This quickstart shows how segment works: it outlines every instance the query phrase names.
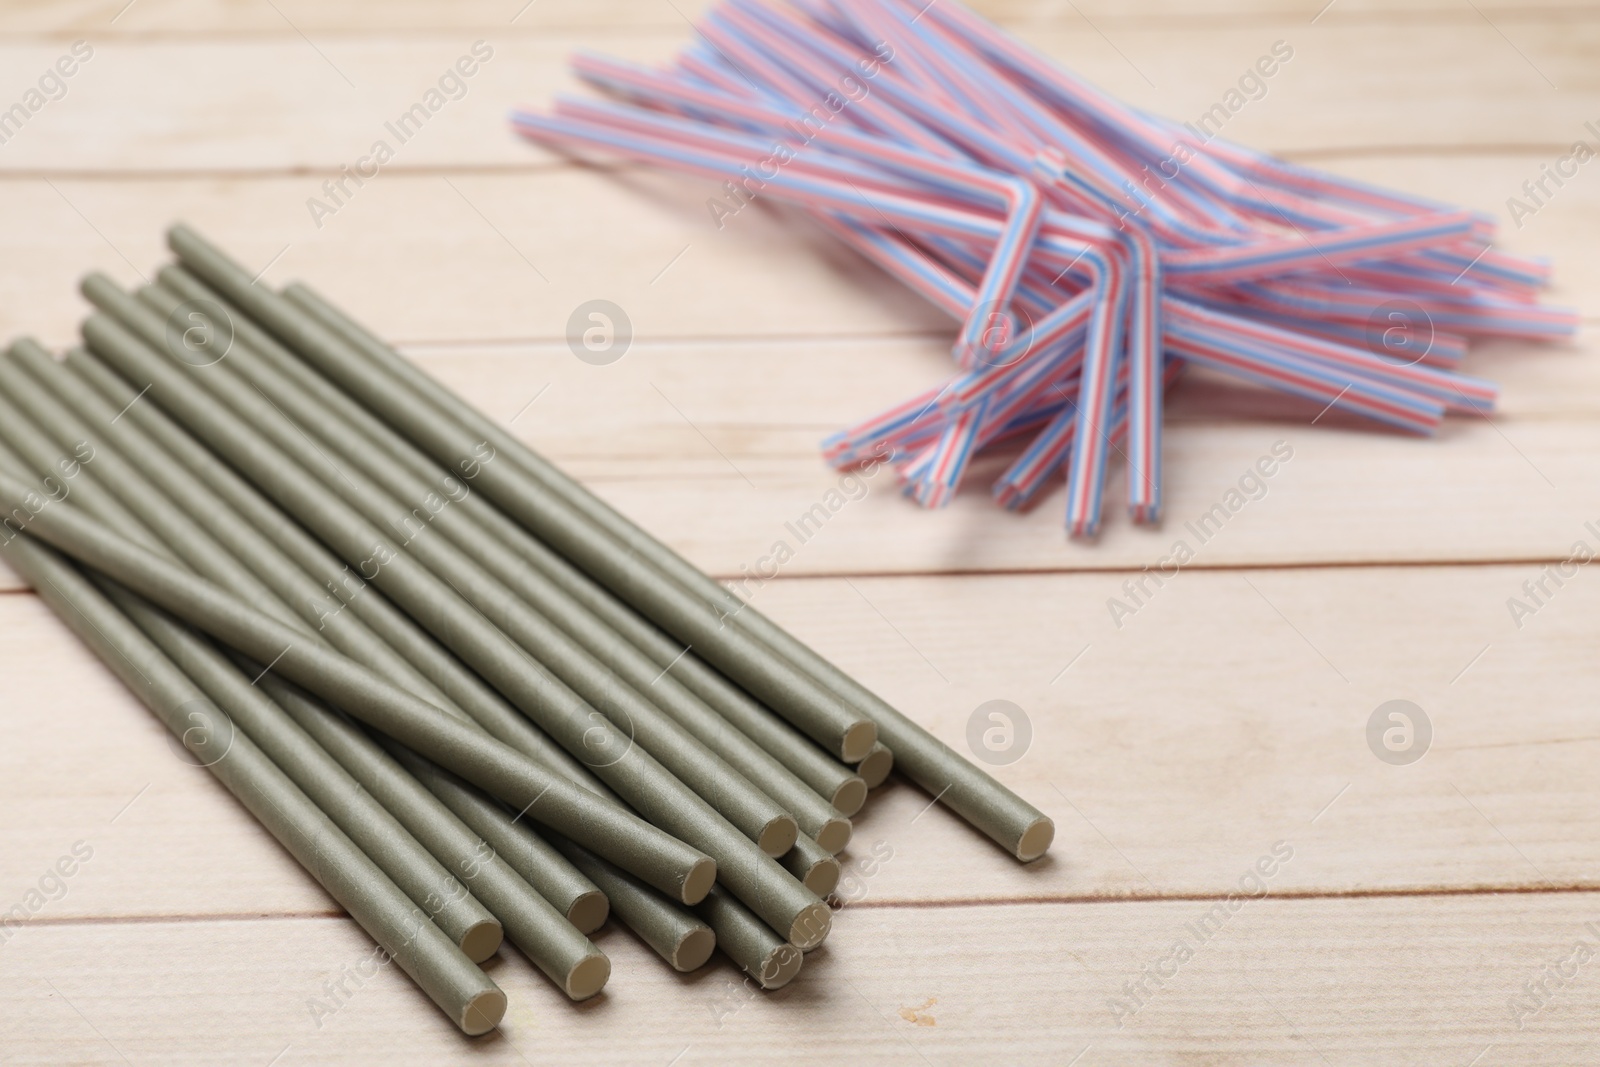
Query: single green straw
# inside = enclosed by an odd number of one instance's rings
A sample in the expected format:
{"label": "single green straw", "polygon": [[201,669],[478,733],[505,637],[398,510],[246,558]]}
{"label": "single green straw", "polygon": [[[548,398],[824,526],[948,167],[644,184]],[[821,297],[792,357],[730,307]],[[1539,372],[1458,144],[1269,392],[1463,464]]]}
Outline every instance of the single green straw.
{"label": "single green straw", "polygon": [[[373,938],[464,1033],[480,1036],[497,1026],[506,1009],[506,996],[373,862],[245,736],[235,736],[223,759],[212,759],[191,731],[190,710],[210,706],[195,685],[71,565],[54,552],[8,527],[0,529],[0,553],[74,632],[201,761],[209,760],[208,769]],[[36,515],[26,504],[41,505],[43,498],[13,499],[8,491],[5,512],[16,525],[32,526]],[[7,490],[29,494],[13,480]]]}
{"label": "single green straw", "polygon": [[[412,400],[432,404],[436,412],[456,420],[465,434],[483,439],[540,485],[614,538],[663,576],[702,598],[708,610],[773,653],[815,685],[841,695],[856,710],[871,717],[904,774],[1025,863],[1045,854],[1053,839],[1054,825],[1047,817],[922,728],[586,490],[323,301],[302,284],[287,286],[285,297],[367,359],[366,374],[378,370],[413,389]],[[169,242],[180,258],[227,293],[248,276],[186,227],[169,230]],[[289,321],[266,323],[313,358],[323,358],[324,339]],[[863,759],[866,751],[842,754],[847,763]]]}
{"label": "single green straw", "polygon": [[[598,772],[648,819],[718,860],[725,884],[764,919],[805,949],[825,939],[831,914],[821,902],[717,812],[543,668],[442,581],[388,541],[385,534],[257,431],[223,410],[179,370],[110,317],[95,315],[83,325],[89,344],[128,375],[150,386],[150,397],[185,424],[352,562],[367,557],[374,583],[389,592],[417,619],[459,652],[572,754],[588,754]],[[260,639],[254,628],[231,615],[234,604],[221,614],[237,627],[234,633]],[[438,761],[517,806],[517,800],[437,757]],[[567,834],[625,869],[633,869],[572,832]],[[106,282],[89,281],[84,288],[105,297]],[[346,470],[346,479],[358,484],[360,473]],[[332,657],[345,672],[355,664]],[[311,656],[311,650],[296,649],[295,656]],[[393,725],[378,727],[395,737]]]}
{"label": "single green straw", "polygon": [[493,456],[479,448],[482,442],[387,377],[372,375],[357,351],[278,295],[254,285],[248,274],[184,226],[174,226],[168,240],[182,262],[439,461],[452,469],[474,470],[481,489],[542,538],[708,658],[808,734],[847,761],[861,758],[877,737],[874,725],[735,627],[730,627],[700,598],[634,558],[623,545],[572,510],[569,504],[511,465],[483,461]]}
{"label": "single green straw", "polygon": [[162,269],[159,284],[141,290],[138,296],[165,317],[179,306],[214,306],[230,319],[233,337],[276,374],[256,377],[247,362],[243,373],[303,428],[309,428],[334,457],[360,468],[398,500],[438,499],[429,521],[525,602],[542,612],[615,673],[798,819],[799,828],[836,852],[848,842],[850,827],[837,811],[782,763],[723,719],[614,625],[618,614],[670,645],[670,639],[514,523],[461,479],[443,468],[250,321],[238,308],[179,266]]}
{"label": "single green straw", "polygon": [[886,781],[894,765],[893,751],[879,741],[855,769],[869,789],[877,788]]}
{"label": "single green straw", "polygon": [[422,842],[448,862],[502,921],[508,939],[573,1000],[583,1000],[600,991],[610,974],[609,961],[556,907],[519,877],[483,840],[448,810],[364,731],[295,686],[267,673],[260,683],[306,731],[346,767],[359,769],[377,799]]}
{"label": "single green straw", "polygon": [[[272,540],[307,573],[324,575],[330,588],[340,588],[339,576],[352,574],[312,538],[153,405],[139,402],[139,393],[89,352],[78,349],[69,352],[65,365],[48,358],[38,367],[26,352],[15,353],[23,365],[66,399],[87,403],[98,398],[111,406],[109,416],[101,408],[98,421],[136,429],[141,460],[152,467],[158,459],[171,459],[205,488],[192,498],[211,502],[200,510],[212,517],[237,513],[251,530],[272,531]],[[476,713],[472,718],[440,697],[440,706],[475,724],[498,720],[521,729],[508,739],[514,748],[585,786],[610,798],[610,792],[467,669],[370,586],[355,585],[349,601],[338,601],[423,668],[428,678]],[[551,843],[610,899],[613,913],[678,970],[693,970],[704,964],[716,942],[707,924],[632,876],[552,832]],[[313,610],[319,623],[334,631],[346,616],[336,608]],[[83,416],[96,419],[92,404]],[[463,858],[477,844],[463,845]],[[261,683],[269,688],[275,680],[270,675]],[[223,537],[237,551],[241,543]]]}
{"label": "single green straw", "polygon": [[233,648],[483,788],[613,862],[688,903],[696,902],[716,879],[716,862],[699,851],[405,692],[339,654],[306,641],[300,633],[249,607],[227,592],[119,536],[66,503],[39,506],[39,494],[13,478],[0,473],[0,511],[21,515],[24,529]]}
{"label": "single green straw", "polygon": [[519,820],[507,815],[497,804],[455,776],[391,742],[385,746],[393,757],[498,854],[503,861],[559,910],[573,926],[586,935],[602,927],[609,913],[609,901],[593,882],[579,873],[562,855]]}

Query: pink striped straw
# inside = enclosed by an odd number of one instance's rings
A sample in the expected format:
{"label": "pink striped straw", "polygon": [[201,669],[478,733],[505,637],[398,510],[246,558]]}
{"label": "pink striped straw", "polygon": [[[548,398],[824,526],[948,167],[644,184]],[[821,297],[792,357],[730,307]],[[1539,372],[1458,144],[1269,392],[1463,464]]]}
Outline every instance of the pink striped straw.
{"label": "pink striped straw", "polygon": [[1026,443],[992,490],[1003,505],[1024,506],[1065,466],[1068,532],[1085,538],[1098,532],[1110,453],[1127,458],[1129,512],[1137,523],[1161,519],[1163,393],[1186,362],[1414,433],[1432,433],[1447,413],[1485,413],[1497,400],[1494,385],[1457,371],[1470,337],[1562,338],[1575,329],[1575,314],[1534,303],[1549,266],[1492,249],[1493,219],[1285,162],[1119,104],[950,0],[795,0],[790,7],[726,0],[701,23],[702,38],[664,72],[585,55],[574,62],[582,78],[628,105],[561,99],[554,116],[517,112],[517,129],[551,147],[654,163],[723,184],[732,203],[768,196],[808,211],[825,229],[956,319],[956,378],[828,438],[824,455],[841,468],[888,455],[909,497],[929,508],[956,494],[976,454],[1026,436]]}

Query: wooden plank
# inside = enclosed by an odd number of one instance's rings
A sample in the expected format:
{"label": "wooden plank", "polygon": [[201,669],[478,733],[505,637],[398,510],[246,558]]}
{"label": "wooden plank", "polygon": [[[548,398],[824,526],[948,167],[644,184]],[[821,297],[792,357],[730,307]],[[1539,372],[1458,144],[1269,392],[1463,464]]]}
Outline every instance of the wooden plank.
{"label": "wooden plank", "polygon": [[[564,342],[573,312],[585,301],[605,297],[623,307],[640,342],[728,337],[848,337],[955,332],[951,320],[798,216],[770,211],[760,202],[716,230],[704,202],[717,191],[708,183],[638,170],[608,173],[563,170],[537,174],[381,175],[318,230],[304,205],[319,190],[317,177],[122,180],[0,179],[0,190],[18,208],[12,241],[31,267],[0,279],[0,329],[7,335],[30,331],[51,345],[69,343],[85,310],[74,289],[83,271],[100,269],[131,285],[167,258],[162,232],[175,218],[190,221],[270,282],[303,279],[396,343],[518,340]],[[1346,159],[1333,165],[1343,173],[1496,214],[1503,224],[1503,248],[1550,257],[1556,266],[1550,301],[1600,316],[1600,258],[1586,237],[1600,219],[1600,180],[1574,180],[1517,230],[1505,203],[1547,161],[1536,155]]]}
{"label": "wooden plank", "polygon": [[[70,0],[53,3],[36,0],[8,5],[0,26],[7,34],[51,35],[94,34],[99,36],[198,35],[290,36],[295,30],[318,35],[382,34],[477,29],[526,32],[581,28],[599,31],[641,27],[666,28],[681,26],[684,17],[698,18],[712,6],[709,0],[674,0],[673,9],[613,0],[472,0],[444,5],[426,0],[403,0],[375,9],[356,0],[281,0],[274,11],[255,4],[209,4],[191,0],[140,0],[133,6],[122,0]],[[1319,11],[1301,0],[1233,0],[1205,5],[1204,12],[1178,0],[1082,0],[1069,8],[1039,0],[975,0],[969,6],[993,18],[1023,26],[1090,19],[1100,27],[1119,27],[1180,22],[1215,24],[1224,20],[1308,24]],[[1353,22],[1467,21],[1478,16],[1437,0],[1343,0],[1315,19],[1318,26]],[[1544,0],[1535,11],[1508,2],[1476,4],[1495,23],[1519,21],[1559,12],[1565,17],[1582,17],[1595,11],[1594,0]]]}
{"label": "wooden plank", "polygon": [[1266,484],[1266,497],[1248,505],[1197,553],[1193,567],[1401,561],[1485,561],[1563,558],[1585,522],[1600,516],[1600,493],[1586,473],[1599,439],[1593,418],[1600,392],[1589,350],[1524,350],[1480,363],[1485,373],[1505,379],[1506,411],[1494,422],[1452,418],[1438,438],[1403,438],[1320,410],[1320,406],[1200,377],[1174,388],[1166,440],[1168,519],[1160,529],[1134,527],[1124,517],[1122,463],[1113,463],[1105,532],[1096,543],[1068,542],[1061,528],[1062,489],[1052,486],[1033,510],[1020,515],[994,506],[987,489],[1011,454],[980,458],[960,496],[945,510],[926,511],[900,495],[886,468],[867,478],[830,471],[817,451],[823,436],[945,379],[949,365],[938,341],[644,345],[607,368],[582,364],[564,347],[494,346],[427,353],[422,362],[471,401],[512,428],[635,520],[715,575],[731,577],[777,565],[783,575],[1132,568],[1154,565],[1206,514],[1280,441],[1295,454]]}
{"label": "wooden plank", "polygon": [[[933,912],[855,907],[838,915],[835,935],[788,988],[770,996],[745,992],[725,962],[690,978],[677,978],[627,936],[611,930],[600,937],[616,968],[605,994],[578,1007],[566,1003],[518,956],[489,967],[513,1002],[500,1032],[475,1041],[460,1037],[397,969],[346,982],[338,1013],[316,1020],[311,1005],[329,1000],[324,986],[365,961],[373,946],[354,924],[341,920],[69,925],[23,931],[0,955],[0,1034],[12,1063],[160,1063],[427,1064],[467,1059],[486,1064],[594,1061],[651,1064],[810,1064],[845,1060],[922,1067],[976,1062],[1121,1064],[1324,1063],[1565,1065],[1585,1061],[1599,990],[1586,963],[1518,1026],[1508,1000],[1584,946],[1593,954],[1596,893],[1506,898],[1494,896],[1244,901],[1204,943],[1188,931],[1208,913],[1207,901],[958,908]],[[1107,1004],[1142,978],[1145,1006],[1119,1020]],[[1172,948],[1182,938],[1194,953],[1174,971]],[[1140,970],[1159,967],[1169,975],[1158,986]]]}
{"label": "wooden plank", "polygon": [[[1261,850],[1287,839],[1298,856],[1272,883],[1276,893],[1593,886],[1600,859],[1600,787],[1586,771],[1598,741],[1586,697],[1600,680],[1600,665],[1585,653],[1600,637],[1600,584],[1582,572],[1517,628],[1506,605],[1540,570],[1522,566],[1179,573],[1117,626],[1106,604],[1114,596],[1131,604],[1121,574],[780,581],[755,591],[756,604],[960,751],[969,751],[968,723],[986,700],[1013,700],[1031,720],[1032,742],[1020,759],[994,772],[1058,821],[1053,857],[1022,868],[909,785],[886,786],[860,818],[848,855],[865,896],[878,903],[1009,899],[1053,901],[1226,893]],[[0,763],[0,800],[15,819],[0,864],[0,883],[19,895],[80,839],[96,853],[64,898],[35,910],[47,921],[93,916],[321,912],[327,900],[204,772],[181,763],[158,726],[31,596],[0,596],[0,671],[13,707],[41,710],[17,721]],[[1364,730],[1378,705],[1401,697],[1419,703],[1434,725],[1432,748],[1418,764],[1391,767],[1369,751]]]}
{"label": "wooden plank", "polygon": [[[353,167],[382,139],[393,151],[390,171],[428,167],[524,167],[552,164],[561,158],[525,143],[510,130],[505,117],[512,106],[547,107],[555,94],[575,87],[565,60],[574,49],[591,48],[652,65],[666,62],[690,37],[690,29],[665,8],[673,23],[657,29],[513,35],[472,28],[387,40],[345,35],[314,41],[292,32],[261,40],[97,39],[93,58],[69,81],[64,98],[45,104],[5,146],[3,170],[36,172],[317,171],[313,187],[341,165]],[[1587,61],[1600,41],[1600,20],[1548,16],[1497,26],[1476,19],[1394,27],[1390,24],[1151,25],[1117,30],[1115,41],[1080,20],[1025,27],[1028,42],[1128,103],[1187,121],[1199,121],[1279,39],[1295,53],[1222,128],[1227,137],[1273,151],[1521,145],[1562,152],[1600,111],[1600,88]],[[403,137],[387,130],[480,38],[494,54],[463,86],[464,95],[437,107],[419,134]],[[48,40],[0,45],[0,60],[9,70],[43,72],[63,53],[66,41]],[[18,80],[7,97],[19,98],[30,82]]]}

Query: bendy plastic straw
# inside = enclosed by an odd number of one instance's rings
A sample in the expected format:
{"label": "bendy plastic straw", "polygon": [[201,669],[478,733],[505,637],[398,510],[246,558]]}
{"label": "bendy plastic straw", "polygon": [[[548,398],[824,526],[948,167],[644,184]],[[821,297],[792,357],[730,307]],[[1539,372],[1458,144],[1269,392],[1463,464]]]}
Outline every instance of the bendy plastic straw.
{"label": "bendy plastic straw", "polygon": [[[200,750],[196,757],[379,944],[385,959],[393,959],[464,1033],[483,1034],[497,1026],[506,1008],[505,994],[318,808],[247,737],[235,736],[222,760]],[[77,570],[48,548],[9,529],[0,535],[0,553],[89,648],[187,745],[194,743],[189,712],[205,699],[197,687]],[[8,489],[28,490],[12,481]]]}
{"label": "bendy plastic straw", "polygon": [[[952,0],[929,6],[916,0],[771,5],[754,0],[724,0],[701,18],[699,42],[662,70],[589,55],[574,57],[575,72],[618,102],[561,97],[552,115],[519,110],[512,120],[522,134],[560,151],[647,162],[713,180],[720,187],[706,205],[717,226],[758,197],[791,202],[957,320],[953,356],[964,373],[931,399],[901,406],[826,441],[829,461],[848,467],[882,451],[899,472],[905,493],[926,507],[950,501],[977,451],[1029,434],[1028,465],[996,483],[996,497],[1009,507],[1029,504],[1052,475],[1066,472],[1068,532],[1089,538],[1099,530],[1107,469],[1114,454],[1126,455],[1129,512],[1136,522],[1159,522],[1162,510],[1162,394],[1174,363],[1184,362],[1418,433],[1434,433],[1446,411],[1481,414],[1493,409],[1493,389],[1452,371],[1467,340],[1477,337],[1562,338],[1575,329],[1574,313],[1535,306],[1530,296],[1549,276],[1544,265],[1495,251],[1491,218],[1284,162],[1120,103]],[[1075,334],[1072,319],[1088,310],[1088,329]],[[1264,343],[1257,326],[1283,331]],[[1279,41],[1275,63],[1294,53]],[[1218,317],[1197,325],[1196,310]]]}

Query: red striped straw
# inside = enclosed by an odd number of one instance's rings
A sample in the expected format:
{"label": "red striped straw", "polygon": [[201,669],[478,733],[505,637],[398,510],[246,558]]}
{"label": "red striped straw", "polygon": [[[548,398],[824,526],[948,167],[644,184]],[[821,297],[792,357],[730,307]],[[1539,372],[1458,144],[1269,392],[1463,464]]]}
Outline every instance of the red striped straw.
{"label": "red striped straw", "polygon": [[1064,474],[1068,532],[1092,538],[1101,522],[1107,472],[1114,459],[1127,467],[1129,513],[1137,523],[1161,521],[1163,394],[1189,364],[1412,433],[1432,434],[1447,414],[1492,412],[1496,387],[1457,370],[1471,340],[1488,337],[1552,342],[1572,335],[1576,315],[1535,303],[1549,265],[1494,250],[1492,218],[1286,162],[1127,106],[1046,59],[953,0],[926,6],[918,0],[725,0],[700,22],[700,38],[664,70],[593,56],[575,58],[577,73],[616,102],[561,98],[553,115],[516,111],[519,132],[558,151],[652,163],[715,183],[729,214],[757,197],[790,203],[957,321],[952,353],[960,373],[946,383],[829,437],[823,455],[840,469],[889,457],[907,496],[928,508],[946,505],[959,491],[976,455],[994,448],[1017,453],[991,489],[1003,507],[1023,507]]}

